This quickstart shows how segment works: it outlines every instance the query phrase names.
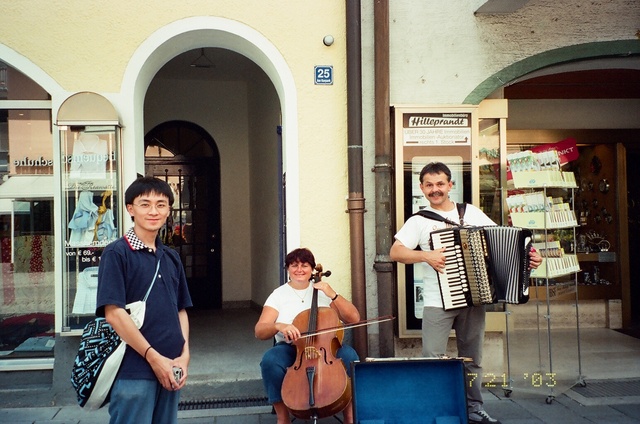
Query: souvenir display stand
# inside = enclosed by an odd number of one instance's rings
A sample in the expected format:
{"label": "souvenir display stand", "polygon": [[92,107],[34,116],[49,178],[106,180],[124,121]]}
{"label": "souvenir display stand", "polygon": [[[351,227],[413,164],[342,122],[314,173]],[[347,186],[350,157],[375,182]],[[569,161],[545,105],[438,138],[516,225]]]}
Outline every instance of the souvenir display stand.
{"label": "souvenir display stand", "polygon": [[512,225],[533,230],[533,245],[543,258],[542,264],[531,272],[530,299],[525,305],[505,305],[507,373],[502,378],[502,388],[508,397],[514,389],[546,393],[546,403],[552,403],[556,395],[578,384],[585,385],[582,374],[578,301],[578,273],[580,269],[575,249],[577,220],[574,210],[574,193],[576,182],[573,173],[560,171],[557,161],[546,169],[518,170],[513,171],[513,188],[508,191],[507,204]]}

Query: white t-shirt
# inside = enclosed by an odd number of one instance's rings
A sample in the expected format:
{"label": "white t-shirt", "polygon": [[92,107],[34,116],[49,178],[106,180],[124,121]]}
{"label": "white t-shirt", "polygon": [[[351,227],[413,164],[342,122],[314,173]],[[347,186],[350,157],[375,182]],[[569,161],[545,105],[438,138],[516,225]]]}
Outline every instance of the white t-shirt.
{"label": "white t-shirt", "polygon": [[[410,249],[415,249],[418,245],[424,251],[430,251],[430,233],[435,230],[447,228],[449,224],[420,216],[412,216],[405,223],[395,236],[402,244]],[[443,307],[436,271],[429,265],[425,262],[413,264],[416,267],[421,267],[422,271],[424,286],[423,296],[424,298],[424,306],[437,307]],[[478,208],[471,204],[467,204],[465,214],[463,218],[465,225],[476,226],[483,226],[496,225],[488,216]],[[426,209],[436,213],[454,222],[459,222],[459,214],[456,206],[454,205],[453,209],[445,212],[427,207]]]}
{"label": "white t-shirt", "polygon": [[[296,290],[288,284],[284,284],[273,291],[266,300],[264,306],[268,306],[277,310],[279,314],[275,322],[291,324],[299,313],[303,311],[311,308],[313,289],[311,284],[304,290]],[[331,299],[327,296],[322,291],[318,291],[318,307],[329,307],[331,303]],[[279,331],[275,336],[276,342],[285,341],[285,337]],[[298,329],[303,333],[308,329]]]}

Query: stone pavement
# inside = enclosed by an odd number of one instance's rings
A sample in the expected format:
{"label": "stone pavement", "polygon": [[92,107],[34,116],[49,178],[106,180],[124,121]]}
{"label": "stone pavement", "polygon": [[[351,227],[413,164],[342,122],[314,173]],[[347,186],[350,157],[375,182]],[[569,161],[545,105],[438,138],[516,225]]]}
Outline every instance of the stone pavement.
{"label": "stone pavement", "polygon": [[[485,388],[483,393],[487,412],[505,424],[619,424],[640,423],[640,340],[611,330],[589,329],[581,331],[583,373],[575,370],[575,349],[564,349],[558,342],[554,346],[557,352],[554,365],[558,377],[554,389],[554,397],[549,403],[548,374],[535,373],[536,353],[527,343],[527,336],[522,340],[512,335],[513,358],[519,358],[511,362],[512,391],[508,393],[499,388]],[[0,423],[14,424],[31,423],[63,423],[67,424],[108,423],[108,410],[86,411],[75,404],[75,394],[71,386],[27,388],[19,384],[19,376],[3,372],[0,377],[7,380],[0,390]],[[194,362],[190,382],[181,394],[186,403],[210,398],[242,400],[265,396],[257,367],[263,346],[252,346],[245,350],[257,356],[242,362],[247,369],[240,372],[222,374],[213,368],[234,369],[232,354],[216,351],[213,345],[201,349],[210,353],[208,357],[201,353],[195,356],[207,359]],[[211,423],[216,424],[275,424],[276,420],[269,406],[247,406],[261,403],[230,402],[234,407],[183,410],[179,412],[179,424]],[[224,379],[213,381],[198,377],[215,371],[215,375],[223,375]],[[332,417],[319,420],[317,424],[338,424],[337,420]],[[578,374],[585,376],[586,386],[574,385]],[[495,373],[495,383],[504,382],[505,374]],[[574,368],[565,371],[563,360],[565,356]],[[418,419],[407,424],[425,424]],[[305,420],[295,420],[294,424],[302,424]],[[406,424],[397,421],[389,424]]]}
{"label": "stone pavement", "polygon": [[[640,423],[640,393],[632,393],[626,396],[611,396],[583,397],[571,390],[558,395],[549,403],[543,394],[512,393],[508,398],[500,391],[485,391],[485,408],[494,417],[500,419],[503,424],[623,424]],[[96,411],[86,411],[77,406],[64,406],[22,407],[0,409],[0,423],[22,424],[26,423],[89,424],[108,423],[108,412],[106,408]],[[223,424],[276,424],[275,416],[271,414],[271,406],[252,406],[250,407],[225,408],[179,411],[179,420],[180,424],[198,424],[202,423]],[[318,420],[318,424],[340,423],[336,418],[331,417]],[[294,423],[305,423],[305,420],[295,420]],[[422,424],[419,420],[413,422]]]}

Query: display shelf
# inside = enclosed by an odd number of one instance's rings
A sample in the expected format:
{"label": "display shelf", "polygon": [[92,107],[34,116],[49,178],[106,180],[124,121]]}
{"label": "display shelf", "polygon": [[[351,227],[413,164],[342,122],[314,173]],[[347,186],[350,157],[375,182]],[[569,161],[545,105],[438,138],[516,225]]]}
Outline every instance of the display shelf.
{"label": "display shelf", "polygon": [[579,262],[593,262],[608,263],[612,263],[617,262],[617,256],[616,252],[607,251],[605,252],[583,253],[577,253],[577,258]]}
{"label": "display shelf", "polygon": [[532,270],[531,274],[531,278],[556,278],[573,274],[580,271],[580,266],[576,255],[572,254],[564,254],[560,257],[548,258],[542,258],[542,264],[536,269]]}
{"label": "display shelf", "polygon": [[542,171],[527,171],[513,172],[513,181],[515,188],[540,188],[544,187],[553,188],[577,188],[575,176],[572,172],[564,172],[557,170],[544,170]]}
{"label": "display shelf", "polygon": [[[602,301],[608,299],[621,299],[625,297],[623,287],[629,287],[629,278],[634,279],[625,271],[630,249],[621,248],[629,243],[629,233],[620,230],[628,224],[623,222],[628,218],[626,203],[618,197],[623,195],[622,181],[616,181],[614,177],[617,160],[615,145],[581,146],[579,159],[569,165],[575,171],[579,187],[576,191],[575,206],[576,215],[579,219],[580,226],[577,230],[577,242],[576,248],[582,271],[578,276],[580,294],[579,301]],[[594,163],[601,164],[601,168],[593,168]]]}
{"label": "display shelf", "polygon": [[[574,173],[550,169],[538,171],[527,170],[513,173],[513,180],[516,191],[507,200],[512,225],[533,230],[534,247],[542,257],[542,264],[531,272],[530,276],[535,283],[529,287],[529,296],[535,304],[537,323],[537,346],[540,371],[548,371],[548,375],[554,375],[554,362],[562,363],[570,360],[568,356],[554,352],[552,340],[554,335],[566,331],[567,313],[561,311],[553,302],[560,304],[571,302],[575,307],[575,316],[577,359],[577,369],[576,384],[583,384],[581,362],[579,317],[578,308],[578,274],[580,267],[579,257],[574,251],[576,244],[576,228],[579,227],[574,210],[575,190],[577,186]],[[559,387],[550,387],[546,402],[551,404]],[[562,330],[553,326],[554,320],[562,321]],[[505,390],[506,395],[511,392],[510,387]],[[507,330],[509,327],[509,312],[507,318]],[[507,335],[507,353],[509,340]]]}
{"label": "display shelf", "polygon": [[541,230],[548,229],[558,229],[569,228],[578,226],[576,216],[574,211],[570,210],[568,211],[542,212],[514,212],[510,214],[512,223],[515,226],[532,229],[537,229]]}
{"label": "display shelf", "polygon": [[620,284],[604,285],[587,285],[579,284],[578,286],[580,295],[586,298],[591,299],[602,299],[606,300],[615,299],[620,299],[621,293],[621,288]]}

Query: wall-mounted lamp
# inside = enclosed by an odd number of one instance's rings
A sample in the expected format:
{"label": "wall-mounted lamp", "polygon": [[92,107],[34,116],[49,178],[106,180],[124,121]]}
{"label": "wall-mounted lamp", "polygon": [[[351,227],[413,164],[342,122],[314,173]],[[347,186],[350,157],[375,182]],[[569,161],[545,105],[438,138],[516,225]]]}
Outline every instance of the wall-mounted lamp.
{"label": "wall-mounted lamp", "polygon": [[326,35],[323,39],[323,44],[326,46],[331,46],[334,42],[334,37],[331,35]]}

